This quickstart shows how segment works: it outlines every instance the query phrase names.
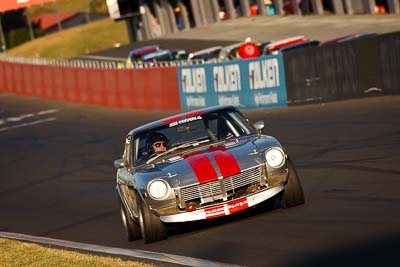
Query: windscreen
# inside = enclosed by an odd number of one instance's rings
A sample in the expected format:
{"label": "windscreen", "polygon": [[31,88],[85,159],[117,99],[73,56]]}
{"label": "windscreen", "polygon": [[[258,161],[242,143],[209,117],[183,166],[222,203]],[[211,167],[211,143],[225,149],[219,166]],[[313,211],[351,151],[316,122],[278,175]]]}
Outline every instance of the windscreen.
{"label": "windscreen", "polygon": [[[166,151],[188,143],[197,141],[204,144],[222,141],[240,137],[256,133],[255,129],[249,125],[246,119],[239,113],[233,110],[220,111],[212,112],[172,122],[168,124],[142,133],[137,136],[135,140],[135,157],[136,165],[146,162],[154,153],[152,146],[155,142],[161,141],[165,141],[166,147]],[[174,150],[174,153],[182,152],[183,148]]]}

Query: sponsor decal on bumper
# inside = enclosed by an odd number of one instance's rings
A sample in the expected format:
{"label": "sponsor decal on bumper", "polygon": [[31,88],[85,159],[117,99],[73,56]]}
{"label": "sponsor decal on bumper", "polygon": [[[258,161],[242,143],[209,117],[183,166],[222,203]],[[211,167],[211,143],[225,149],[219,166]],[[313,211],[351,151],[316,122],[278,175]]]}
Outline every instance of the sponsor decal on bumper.
{"label": "sponsor decal on bumper", "polygon": [[284,185],[280,185],[275,187],[265,190],[249,196],[234,200],[221,204],[214,206],[189,212],[184,212],[174,215],[170,215],[160,216],[161,221],[167,223],[184,222],[201,220],[214,218],[229,215],[243,210],[256,205],[274,196],[280,192],[284,189]]}

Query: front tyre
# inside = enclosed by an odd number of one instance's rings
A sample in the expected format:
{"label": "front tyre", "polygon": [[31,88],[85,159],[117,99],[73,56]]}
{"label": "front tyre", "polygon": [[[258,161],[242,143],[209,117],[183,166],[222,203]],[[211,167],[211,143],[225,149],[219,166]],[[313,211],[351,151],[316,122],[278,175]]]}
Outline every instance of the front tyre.
{"label": "front tyre", "polygon": [[120,211],[122,222],[124,226],[126,234],[127,234],[127,240],[131,242],[132,241],[138,240],[142,238],[142,237],[139,225],[132,219],[123,204],[121,200],[122,199],[119,199],[120,207]]}
{"label": "front tyre", "polygon": [[285,209],[288,208],[303,204],[305,202],[303,189],[298,175],[296,170],[291,160],[289,158],[287,162],[288,166],[288,181],[286,185],[285,186],[284,191],[281,198],[281,207]]}
{"label": "front tyre", "polygon": [[142,236],[145,244],[146,244],[166,239],[168,236],[166,227],[157,216],[152,213],[142,199],[138,196],[137,198],[139,203],[138,202],[139,218],[139,223]]}

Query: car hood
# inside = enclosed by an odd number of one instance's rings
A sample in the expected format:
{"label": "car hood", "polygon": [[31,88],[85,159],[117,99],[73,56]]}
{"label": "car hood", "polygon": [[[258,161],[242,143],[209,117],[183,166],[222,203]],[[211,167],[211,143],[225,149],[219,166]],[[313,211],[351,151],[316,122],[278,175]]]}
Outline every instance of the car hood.
{"label": "car hood", "polygon": [[187,150],[173,155],[168,155],[153,165],[153,170],[163,175],[173,188],[183,187],[195,184],[200,184],[210,182],[221,178],[225,178],[239,173],[246,169],[257,166],[264,163],[264,151],[272,146],[280,146],[275,138],[266,136],[249,137],[237,139],[230,141],[212,144],[194,149]]}

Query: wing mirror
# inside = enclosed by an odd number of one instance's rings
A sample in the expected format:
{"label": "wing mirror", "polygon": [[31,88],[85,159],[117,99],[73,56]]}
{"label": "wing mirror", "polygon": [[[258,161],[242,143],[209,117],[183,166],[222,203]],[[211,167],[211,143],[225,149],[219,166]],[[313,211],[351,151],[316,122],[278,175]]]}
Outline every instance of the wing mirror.
{"label": "wing mirror", "polygon": [[117,169],[126,167],[125,161],[122,159],[118,159],[114,161],[114,167]]}
{"label": "wing mirror", "polygon": [[253,124],[253,125],[256,130],[261,134],[261,131],[264,127],[265,126],[264,121],[258,121]]}

